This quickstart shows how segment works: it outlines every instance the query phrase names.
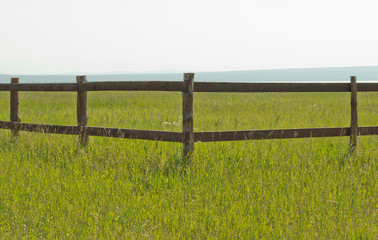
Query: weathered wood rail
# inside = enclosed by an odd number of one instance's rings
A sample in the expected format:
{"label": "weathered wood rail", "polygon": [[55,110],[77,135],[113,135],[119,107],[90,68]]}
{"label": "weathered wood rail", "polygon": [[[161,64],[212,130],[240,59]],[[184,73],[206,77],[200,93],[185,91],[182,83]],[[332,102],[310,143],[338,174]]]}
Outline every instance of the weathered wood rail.
{"label": "weathered wood rail", "polygon": [[[0,84],[0,91],[27,91],[50,92],[66,92],[89,91],[177,91],[182,92],[186,91],[186,86],[185,82],[173,81],[129,81],[127,82],[89,82],[80,84],[76,83],[18,83]],[[194,82],[194,91],[197,92],[351,92],[351,83],[241,83],[219,82]],[[378,91],[378,83],[357,83],[358,92],[367,92]]]}
{"label": "weathered wood rail", "polygon": [[[19,83],[19,78],[12,78],[10,84],[0,84],[0,91],[11,91],[11,97],[11,121],[0,121],[0,129],[12,129],[12,135],[17,135],[19,131],[39,132],[48,133],[79,135],[80,144],[86,145],[89,140],[88,136],[95,136],[136,139],[176,142],[183,142],[183,156],[189,163],[192,158],[194,150],[194,142],[232,141],[241,140],[251,140],[297,138],[330,137],[350,136],[351,153],[355,150],[357,143],[357,136],[378,135],[378,126],[358,127],[357,114],[357,92],[373,92],[378,91],[378,83],[357,83],[354,76],[350,78],[350,83],[241,83],[219,82],[194,82],[194,73],[184,73],[184,81],[140,81],[118,82],[87,82],[86,76],[77,76],[77,83],[57,83],[29,84]],[[194,132],[193,127],[193,92],[351,92],[351,127],[329,128],[276,129],[265,130],[229,131],[207,132]],[[176,132],[108,128],[88,126],[87,105],[87,91],[178,91],[182,93],[183,132]],[[18,91],[67,92],[77,92],[77,126],[52,125],[44,124],[21,123],[18,110],[19,102]]]}

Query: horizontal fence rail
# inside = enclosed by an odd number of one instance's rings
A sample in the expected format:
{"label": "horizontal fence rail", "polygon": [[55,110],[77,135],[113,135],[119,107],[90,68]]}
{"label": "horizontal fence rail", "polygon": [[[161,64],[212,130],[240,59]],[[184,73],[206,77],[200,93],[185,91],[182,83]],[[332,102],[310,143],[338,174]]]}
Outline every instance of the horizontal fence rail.
{"label": "horizontal fence rail", "polygon": [[[275,139],[298,138],[332,137],[350,136],[350,127],[344,127],[342,128],[313,128],[291,129],[257,130],[233,131],[199,132],[194,132],[194,142],[234,141],[243,140],[256,140]],[[95,127],[86,127],[84,130],[88,136],[95,136],[121,138],[175,142],[183,142],[183,132],[156,131],[113,128]],[[22,123],[6,121],[0,121],[0,128],[19,131],[46,133],[72,135],[77,135],[83,130],[77,126],[58,125],[40,124]],[[374,135],[378,135],[378,127],[358,127],[358,136]]]}
{"label": "horizontal fence rail", "polygon": [[[215,82],[197,82],[194,86],[195,92],[351,92],[351,87],[349,83],[237,83]],[[374,83],[358,83],[358,91],[362,92],[371,91],[378,91],[378,84]]]}
{"label": "horizontal fence rail", "polygon": [[[31,91],[54,92],[65,92],[88,91],[178,91],[180,92],[185,91],[185,86],[183,82],[173,81],[131,81],[129,82],[103,82],[77,83],[45,83],[15,84],[0,84],[0,91]],[[194,82],[194,92],[350,92],[351,88],[349,83],[238,83],[216,82]],[[378,83],[358,83],[357,86],[359,92],[369,92],[378,91]]]}
{"label": "horizontal fence rail", "polygon": [[100,136],[104,137],[125,138],[147,140],[152,140],[174,142],[182,142],[183,136],[182,132],[173,132],[159,131],[143,130],[123,129],[115,128],[93,127],[86,127],[82,128],[78,126],[53,125],[45,124],[41,124],[23,123],[4,121],[0,121],[0,128],[4,129],[8,129],[18,131],[36,132],[45,133],[61,134],[72,135],[79,135],[82,130],[89,136]]}
{"label": "horizontal fence rail", "polygon": [[[350,136],[350,127],[345,127],[343,128],[314,128],[292,129],[285,129],[263,130],[234,131],[203,132],[195,132],[194,135],[195,142],[203,142],[226,141],[249,140],[279,139],[294,138],[303,138],[326,137],[333,137]],[[378,135],[378,127],[358,127],[358,135]]]}
{"label": "horizontal fence rail", "polygon": [[[351,153],[355,150],[357,143],[357,136],[378,135],[378,126],[369,126],[359,127],[357,119],[357,92],[378,92],[378,83],[356,83],[356,77],[351,77],[350,83],[243,83],[221,82],[194,82],[194,73],[184,73],[184,81],[139,81],[117,82],[87,82],[86,76],[78,76],[75,83],[55,83],[31,84],[19,83],[19,78],[12,78],[10,84],[0,84],[0,91],[11,91],[11,121],[0,121],[0,129],[12,129],[12,136],[17,136],[19,131],[37,132],[58,134],[79,135],[80,143],[84,145],[88,143],[88,136],[94,136],[148,140],[178,142],[183,144],[183,158],[187,159],[188,164],[193,156],[194,148],[194,142],[204,142],[227,141],[272,139],[307,138],[322,137],[333,137],[350,136]],[[199,132],[194,132],[193,125],[193,92],[281,92],[351,92],[351,127],[321,128],[279,129],[233,131]],[[176,132],[96,127],[88,126],[87,103],[87,93],[91,91],[175,91],[182,92],[182,104],[183,132]],[[19,102],[18,91],[66,92],[77,92],[77,126],[54,125],[44,124],[22,123],[18,112]]]}
{"label": "horizontal fence rail", "polygon": [[101,82],[79,83],[41,83],[19,84],[0,84],[0,91],[32,91],[55,92],[65,92],[88,91],[184,91],[184,83],[175,81],[130,81],[128,82]]}

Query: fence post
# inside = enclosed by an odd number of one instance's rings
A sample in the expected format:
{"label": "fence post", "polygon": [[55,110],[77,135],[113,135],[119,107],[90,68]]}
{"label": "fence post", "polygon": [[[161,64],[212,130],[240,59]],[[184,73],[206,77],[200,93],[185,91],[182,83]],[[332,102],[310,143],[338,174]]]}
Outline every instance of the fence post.
{"label": "fence post", "polygon": [[87,82],[86,76],[76,76],[77,86],[78,95],[77,96],[77,121],[78,125],[80,128],[79,138],[80,144],[84,145],[88,145],[89,140],[88,136],[86,134],[86,127],[88,126],[87,105],[87,92],[82,90],[82,86]]}
{"label": "fence post", "polygon": [[355,75],[350,77],[351,91],[351,118],[350,137],[350,152],[353,154],[357,146],[358,125],[357,110],[357,84]]}
{"label": "fence post", "polygon": [[194,82],[193,84],[194,78],[194,73],[184,73],[184,81],[185,89],[182,93],[182,99],[183,107],[182,105],[183,131],[183,157],[184,161],[188,164],[192,161],[194,149],[194,142],[193,119],[193,100]]}
{"label": "fence post", "polygon": [[[21,120],[19,116],[19,96],[18,91],[11,91],[10,96],[10,118],[11,122],[21,122]],[[11,83],[14,84],[18,84],[19,82],[19,78],[11,78]],[[11,136],[17,136],[19,131],[17,130],[12,130]]]}

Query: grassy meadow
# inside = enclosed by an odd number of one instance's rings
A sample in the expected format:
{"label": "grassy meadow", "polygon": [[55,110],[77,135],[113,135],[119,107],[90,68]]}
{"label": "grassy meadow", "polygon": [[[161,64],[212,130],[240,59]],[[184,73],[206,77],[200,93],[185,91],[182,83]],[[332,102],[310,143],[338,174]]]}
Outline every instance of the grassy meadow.
{"label": "grassy meadow", "polygon": [[[349,137],[225,142],[209,143],[196,143],[193,164],[185,170],[180,160],[181,144],[151,141],[90,137],[90,144],[85,148],[79,147],[77,136],[71,136],[21,132],[17,138],[11,138],[10,130],[0,130],[0,239],[220,239],[378,239],[378,233],[378,136],[358,137],[358,150],[353,157],[348,154]],[[350,93],[194,93],[194,131],[236,130],[321,127],[341,127],[350,125]],[[88,97],[89,126],[98,126],[171,131],[181,131],[181,93],[151,92],[89,92]],[[53,124],[76,125],[76,93],[39,93],[21,92],[20,97],[20,117],[23,122]],[[378,93],[358,93],[359,126],[378,125]],[[9,120],[9,92],[0,92],[0,120]]]}

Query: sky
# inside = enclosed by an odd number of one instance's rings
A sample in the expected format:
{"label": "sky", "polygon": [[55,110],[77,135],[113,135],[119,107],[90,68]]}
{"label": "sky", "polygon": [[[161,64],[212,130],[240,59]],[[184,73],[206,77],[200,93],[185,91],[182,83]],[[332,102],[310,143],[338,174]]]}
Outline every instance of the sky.
{"label": "sky", "polygon": [[116,72],[189,71],[193,72],[293,68],[356,66],[378,66],[378,0],[188,0],[105,0],[0,0],[0,74],[53,74],[76,73],[88,74]]}

